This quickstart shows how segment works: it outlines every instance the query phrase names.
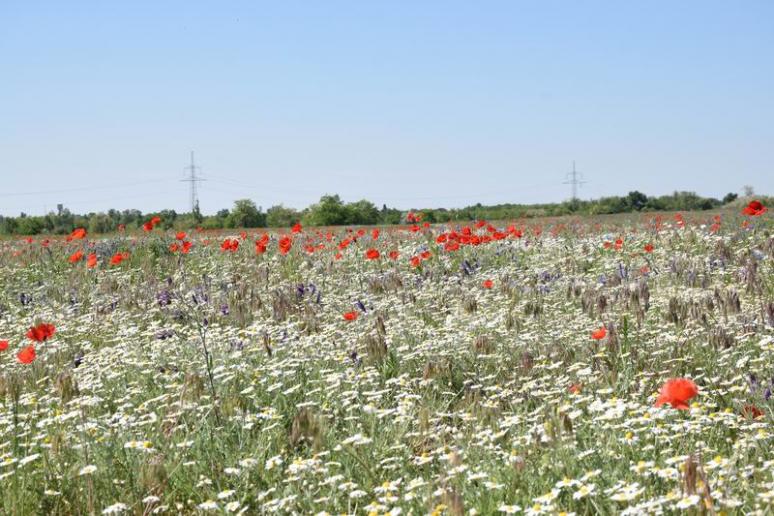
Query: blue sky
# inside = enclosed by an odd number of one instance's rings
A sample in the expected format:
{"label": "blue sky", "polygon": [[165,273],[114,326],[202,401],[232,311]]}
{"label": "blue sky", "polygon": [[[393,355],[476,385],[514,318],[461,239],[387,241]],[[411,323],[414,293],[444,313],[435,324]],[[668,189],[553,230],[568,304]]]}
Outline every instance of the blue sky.
{"label": "blue sky", "polygon": [[3,0],[0,11],[0,214],[41,213],[61,202],[75,212],[131,208],[188,210],[188,192],[181,180],[192,149],[207,181],[201,185],[200,202],[204,213],[212,213],[246,196],[265,208],[278,203],[302,208],[326,193],[339,193],[346,202],[363,198],[401,208],[455,206],[480,203],[560,201],[570,195],[563,178],[574,160],[589,182],[579,192],[584,199],[638,190],[651,195],[686,189],[718,197],[750,183],[760,193],[774,193],[774,2],[655,1],[651,2],[536,1],[246,2],[56,2]]}

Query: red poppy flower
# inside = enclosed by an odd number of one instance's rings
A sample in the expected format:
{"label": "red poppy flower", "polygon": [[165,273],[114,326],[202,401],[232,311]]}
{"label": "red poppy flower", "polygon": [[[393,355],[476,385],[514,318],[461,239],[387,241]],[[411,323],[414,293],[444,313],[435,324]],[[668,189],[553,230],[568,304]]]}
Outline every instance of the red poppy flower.
{"label": "red poppy flower", "polygon": [[118,229],[119,232],[123,232],[125,229],[125,224],[119,224],[117,229]]}
{"label": "red poppy flower", "polygon": [[23,364],[29,364],[33,362],[36,358],[36,354],[35,349],[33,345],[29,345],[21,350],[17,355],[18,361]]}
{"label": "red poppy flower", "polygon": [[607,333],[606,327],[602,326],[591,334],[591,338],[595,340],[600,340],[604,339]]}
{"label": "red poppy flower", "polygon": [[4,340],[0,340],[0,351],[4,351],[8,349],[9,345],[9,342]]}
{"label": "red poppy flower", "polygon": [[111,257],[110,262],[111,265],[120,265],[124,260],[128,258],[129,255],[128,252],[118,252]]}
{"label": "red poppy flower", "polygon": [[486,279],[488,280],[484,280],[482,284],[483,288],[487,289],[491,289],[492,288],[494,284],[492,280],[490,279]]}
{"label": "red poppy flower", "polygon": [[265,244],[259,240],[255,242],[255,250],[256,254],[260,255],[265,253],[267,248]]}
{"label": "red poppy flower", "polygon": [[70,263],[76,263],[81,260],[82,260],[84,253],[80,250],[79,250],[74,253],[68,259]]}
{"label": "red poppy flower", "polygon": [[221,245],[221,249],[224,251],[237,252],[239,245],[239,240],[235,239],[226,238]]}
{"label": "red poppy flower", "polygon": [[188,254],[189,253],[192,246],[192,242],[190,241],[184,241],[182,244],[181,248],[181,252],[184,254]]}
{"label": "red poppy flower", "polygon": [[380,234],[380,230],[378,228],[374,228],[376,229],[373,229],[371,235],[373,240],[377,240],[379,238]]}
{"label": "red poppy flower", "polygon": [[423,260],[429,259],[431,256],[431,252],[429,251],[425,251],[421,253],[420,256]]}
{"label": "red poppy flower", "polygon": [[371,248],[366,251],[365,255],[368,260],[374,260],[379,259],[380,255],[380,252],[376,249],[375,248]]}
{"label": "red poppy flower", "polygon": [[36,326],[30,327],[26,335],[28,338],[37,342],[43,342],[45,341],[54,335],[56,330],[54,324],[41,323]]}
{"label": "red poppy flower", "polygon": [[96,266],[97,264],[97,257],[96,253],[91,253],[88,255],[87,262],[87,266],[88,268],[92,268]]}
{"label": "red poppy flower", "polygon": [[612,247],[612,243],[608,241],[604,241],[603,244],[604,249],[608,249]]}
{"label": "red poppy flower", "polygon": [[296,224],[292,226],[291,231],[292,233],[296,234],[301,233],[303,229],[301,224],[300,223],[296,223]]}
{"label": "red poppy flower", "polygon": [[186,236],[187,236],[186,232],[181,231],[181,232],[176,233],[176,234],[175,238],[178,240],[185,240]]}
{"label": "red poppy flower", "polygon": [[395,250],[393,250],[389,252],[389,258],[396,261],[399,256],[399,251]]}
{"label": "red poppy flower", "polygon": [[169,246],[169,250],[173,253],[177,252],[180,248],[179,244],[176,241]]}
{"label": "red poppy flower", "polygon": [[163,220],[158,216],[154,216],[150,221],[154,226],[160,223]]}
{"label": "red poppy flower", "polygon": [[353,321],[357,319],[359,314],[355,311],[351,311],[343,314],[343,318],[348,321]]}
{"label": "red poppy flower", "polygon": [[741,411],[741,415],[748,418],[755,419],[761,418],[764,416],[764,412],[754,405],[748,404],[743,407]]}
{"label": "red poppy flower", "polygon": [[757,200],[753,200],[742,210],[742,214],[750,216],[759,216],[765,213],[767,209],[761,202]]}
{"label": "red poppy flower", "polygon": [[83,228],[75,228],[67,238],[67,241],[78,240],[85,238],[87,233],[85,229]]}
{"label": "red poppy flower", "polygon": [[420,256],[414,256],[410,258],[410,263],[412,267],[419,267],[421,260]]}
{"label": "red poppy flower", "polygon": [[652,253],[654,249],[654,246],[650,243],[649,243],[644,246],[644,251],[647,253]]}
{"label": "red poppy flower", "polygon": [[674,408],[685,410],[689,408],[686,402],[698,394],[698,388],[692,380],[685,378],[671,379],[664,383],[660,391],[659,397],[655,403],[656,408],[668,403]]}
{"label": "red poppy flower", "polygon": [[280,238],[278,243],[279,247],[279,251],[281,255],[287,255],[290,250],[291,250],[292,246],[292,237],[285,235]]}
{"label": "red poppy flower", "polygon": [[573,394],[576,394],[581,392],[582,388],[581,384],[577,383],[574,383],[576,384],[572,384],[568,389],[568,393],[569,392]]}
{"label": "red poppy flower", "polygon": [[153,230],[154,228],[154,224],[151,222],[149,221],[143,224],[143,230],[147,232],[149,232]]}

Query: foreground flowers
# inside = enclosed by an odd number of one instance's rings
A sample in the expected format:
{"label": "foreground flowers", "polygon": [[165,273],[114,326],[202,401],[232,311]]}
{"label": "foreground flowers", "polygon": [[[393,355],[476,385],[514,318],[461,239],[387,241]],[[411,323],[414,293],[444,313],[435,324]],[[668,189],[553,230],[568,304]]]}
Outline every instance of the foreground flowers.
{"label": "foreground flowers", "polygon": [[767,208],[761,202],[757,200],[753,200],[742,210],[742,214],[757,217],[762,215],[767,212]]}
{"label": "foreground flowers", "polygon": [[50,338],[55,334],[56,330],[55,326],[53,324],[45,323],[41,323],[36,326],[30,327],[26,334],[28,338],[34,341],[39,342],[43,342]]}
{"label": "foreground flowers", "polygon": [[82,260],[84,255],[82,251],[78,250],[69,257],[69,262],[72,263],[76,263]]}
{"label": "foreground flowers", "polygon": [[128,256],[128,254],[126,253],[116,253],[111,257],[110,262],[111,265],[114,266],[120,265]]}
{"label": "foreground flowers", "polygon": [[[304,229],[298,232],[253,231],[128,234],[73,243],[50,237],[47,249],[21,241],[0,241],[0,338],[0,511],[27,515],[42,507],[52,514],[146,513],[343,514],[591,514],[667,514],[695,510],[734,514],[765,513],[774,497],[771,483],[774,339],[769,318],[770,218],[755,220],[756,231],[741,230],[739,213],[730,214],[714,232],[710,215],[685,213],[680,229],[673,219],[660,227],[648,213],[633,224],[581,221],[540,226],[524,221],[387,228]],[[119,267],[109,267],[110,257],[125,250],[133,255]],[[85,255],[73,267],[66,260],[79,248]],[[235,251],[220,250],[224,239],[240,242]],[[371,248],[380,256],[368,262]]]}
{"label": "foreground flowers", "polygon": [[692,380],[685,378],[669,379],[662,387],[658,398],[655,403],[655,407],[660,407],[665,404],[669,404],[674,408],[681,410],[686,410],[690,407],[686,402],[694,397],[699,393],[698,388]]}
{"label": "foreground flowers", "polygon": [[21,350],[17,355],[18,361],[23,364],[29,364],[33,362],[36,357],[36,353],[34,345],[29,345]]}

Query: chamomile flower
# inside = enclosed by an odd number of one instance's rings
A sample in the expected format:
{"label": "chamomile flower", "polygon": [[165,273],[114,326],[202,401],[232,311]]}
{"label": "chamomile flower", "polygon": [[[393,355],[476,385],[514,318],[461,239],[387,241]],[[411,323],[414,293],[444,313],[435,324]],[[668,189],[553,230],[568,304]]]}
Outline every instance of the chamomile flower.
{"label": "chamomile flower", "polygon": [[700,499],[700,495],[690,495],[684,497],[678,501],[675,505],[676,508],[683,510],[693,506],[697,505]]}

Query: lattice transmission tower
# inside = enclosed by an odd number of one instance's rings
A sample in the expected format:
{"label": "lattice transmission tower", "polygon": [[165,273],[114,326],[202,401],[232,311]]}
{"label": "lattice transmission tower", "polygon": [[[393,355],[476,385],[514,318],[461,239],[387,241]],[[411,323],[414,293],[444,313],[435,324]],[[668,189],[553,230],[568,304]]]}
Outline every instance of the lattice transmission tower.
{"label": "lattice transmission tower", "polygon": [[188,182],[190,186],[190,194],[191,212],[194,213],[199,211],[199,203],[197,195],[197,183],[205,181],[206,180],[196,173],[201,172],[201,168],[195,165],[194,158],[194,151],[191,151],[190,156],[191,160],[189,165],[183,169],[186,171],[187,177],[181,180],[183,182]]}

